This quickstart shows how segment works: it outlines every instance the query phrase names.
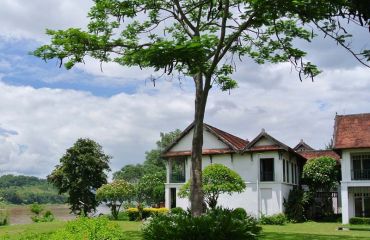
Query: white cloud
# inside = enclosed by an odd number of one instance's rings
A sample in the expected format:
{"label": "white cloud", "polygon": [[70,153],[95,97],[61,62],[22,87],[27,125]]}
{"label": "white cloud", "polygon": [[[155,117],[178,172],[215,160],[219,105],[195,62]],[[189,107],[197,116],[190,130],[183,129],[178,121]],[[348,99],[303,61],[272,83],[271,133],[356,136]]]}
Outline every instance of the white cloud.
{"label": "white cloud", "polygon": [[[169,82],[161,82],[157,88],[143,87],[136,93],[131,95],[122,93],[108,98],[100,98],[85,92],[66,90],[10,86],[3,83],[0,84],[0,127],[19,133],[0,137],[0,170],[5,171],[45,176],[51,171],[67,148],[79,137],[90,137],[102,144],[106,152],[114,157],[112,161],[112,167],[114,171],[126,164],[144,161],[144,151],[153,148],[160,132],[183,128],[193,120],[193,95],[188,86],[183,90]],[[273,81],[269,88],[259,88],[253,83],[241,82],[240,87],[229,94],[214,89],[210,95],[205,121],[244,138],[254,138],[262,128],[292,147],[302,138],[315,147],[323,147],[330,139],[333,128],[333,121],[335,114],[366,112],[370,103],[368,74],[368,70],[360,67],[348,70],[330,70],[314,82],[309,81],[299,82],[295,73],[290,74],[286,65],[265,68],[265,77],[274,74],[281,75],[281,87],[273,87]]]}

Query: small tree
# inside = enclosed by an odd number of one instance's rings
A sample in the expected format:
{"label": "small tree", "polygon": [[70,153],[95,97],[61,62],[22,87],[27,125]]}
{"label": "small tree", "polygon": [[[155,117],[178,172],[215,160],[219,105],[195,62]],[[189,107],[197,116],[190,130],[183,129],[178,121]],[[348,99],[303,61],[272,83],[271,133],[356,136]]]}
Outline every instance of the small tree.
{"label": "small tree", "polygon": [[[220,194],[228,194],[230,195],[235,192],[241,193],[246,187],[245,183],[238,173],[221,164],[213,164],[206,167],[202,172],[203,176],[203,192],[205,197],[205,201],[211,209],[215,209]],[[188,181],[180,190],[179,196],[183,198],[190,196],[190,181]]]}
{"label": "small tree", "polygon": [[97,200],[106,203],[107,206],[110,207],[113,218],[117,220],[120,209],[122,205],[125,201],[129,202],[133,200],[135,195],[135,189],[134,185],[122,180],[117,180],[109,184],[106,184],[101,187],[97,190],[96,196]]}
{"label": "small tree", "polygon": [[335,186],[338,181],[338,169],[337,162],[333,158],[327,157],[322,157],[310,160],[304,165],[302,177],[304,181],[309,187],[310,191],[316,191],[321,189],[325,191],[329,191]]}
{"label": "small tree", "polygon": [[314,159],[310,160],[306,163],[304,167],[302,176],[304,183],[308,185],[310,193],[310,195],[314,197],[316,193],[320,190],[328,194],[328,197],[323,199],[323,205],[320,209],[323,211],[324,215],[332,214],[332,198],[329,192],[335,187],[338,182],[339,172],[337,163],[335,159],[328,157],[321,157]]}
{"label": "small tree", "polygon": [[144,202],[149,205],[158,204],[162,202],[164,202],[165,190],[166,174],[163,172],[160,172],[152,174],[148,174],[142,177],[139,182],[137,186],[137,200],[139,204],[143,203]]}
{"label": "small tree", "polygon": [[59,189],[59,193],[69,193],[68,202],[71,206],[72,212],[85,215],[91,211],[96,209],[98,202],[95,198],[95,191],[100,187],[107,182],[107,176],[106,172],[110,170],[109,163],[110,156],[106,155],[99,144],[90,139],[78,139],[74,145],[66,151],[64,155],[60,160],[60,165],[58,165],[48,177],[48,181],[55,185]]}

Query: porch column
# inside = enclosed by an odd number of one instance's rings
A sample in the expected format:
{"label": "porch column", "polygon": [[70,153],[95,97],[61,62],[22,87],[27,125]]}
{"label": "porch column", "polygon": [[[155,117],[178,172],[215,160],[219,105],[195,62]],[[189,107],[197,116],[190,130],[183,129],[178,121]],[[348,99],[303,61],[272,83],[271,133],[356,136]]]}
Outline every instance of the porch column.
{"label": "porch column", "polygon": [[169,183],[170,183],[171,179],[172,162],[172,161],[171,157],[170,159],[169,157],[166,165],[167,168],[166,169],[167,173],[166,174],[166,182]]}
{"label": "porch column", "polygon": [[341,195],[342,213],[342,224],[348,224],[349,222],[349,199],[348,188],[347,184],[341,183]]}

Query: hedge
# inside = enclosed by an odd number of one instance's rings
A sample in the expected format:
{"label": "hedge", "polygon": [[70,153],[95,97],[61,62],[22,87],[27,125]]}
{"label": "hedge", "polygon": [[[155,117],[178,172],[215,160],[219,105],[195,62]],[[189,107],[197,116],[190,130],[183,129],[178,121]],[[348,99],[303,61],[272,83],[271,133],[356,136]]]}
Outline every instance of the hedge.
{"label": "hedge", "polygon": [[148,218],[149,217],[155,215],[161,214],[165,214],[169,212],[170,211],[166,208],[144,208],[142,213],[142,217],[140,217],[140,214],[138,208],[128,208],[126,211],[130,221],[135,221]]}
{"label": "hedge", "polygon": [[370,218],[356,217],[354,217],[350,219],[349,222],[351,224],[365,224],[370,225]]}

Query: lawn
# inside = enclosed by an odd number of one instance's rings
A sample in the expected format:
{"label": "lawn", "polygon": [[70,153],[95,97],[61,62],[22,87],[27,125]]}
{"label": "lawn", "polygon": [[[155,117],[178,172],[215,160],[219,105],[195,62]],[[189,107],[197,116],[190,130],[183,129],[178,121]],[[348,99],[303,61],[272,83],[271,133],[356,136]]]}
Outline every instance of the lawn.
{"label": "lawn", "polygon": [[[306,240],[340,240],[344,239],[353,240],[355,239],[360,240],[370,239],[370,231],[340,231],[336,230],[340,223],[326,223],[306,222],[308,223],[296,224],[288,224],[284,226],[263,226],[263,233],[260,239],[265,240],[294,240],[299,239]],[[57,222],[45,223],[15,225],[0,227],[0,239],[2,239],[6,236],[14,240],[18,239],[20,235],[27,233],[50,233],[64,226],[66,222],[58,221]],[[140,228],[142,227],[140,222],[117,221],[117,222],[126,234],[127,240],[141,240]]]}
{"label": "lawn", "polygon": [[370,231],[339,231],[335,229],[341,224],[337,223],[325,223],[309,222],[304,223],[296,224],[288,224],[284,226],[263,226],[263,235],[262,239],[267,240],[294,240],[299,239],[306,240],[337,240],[341,239],[352,240],[356,239],[361,240],[370,239]]}

